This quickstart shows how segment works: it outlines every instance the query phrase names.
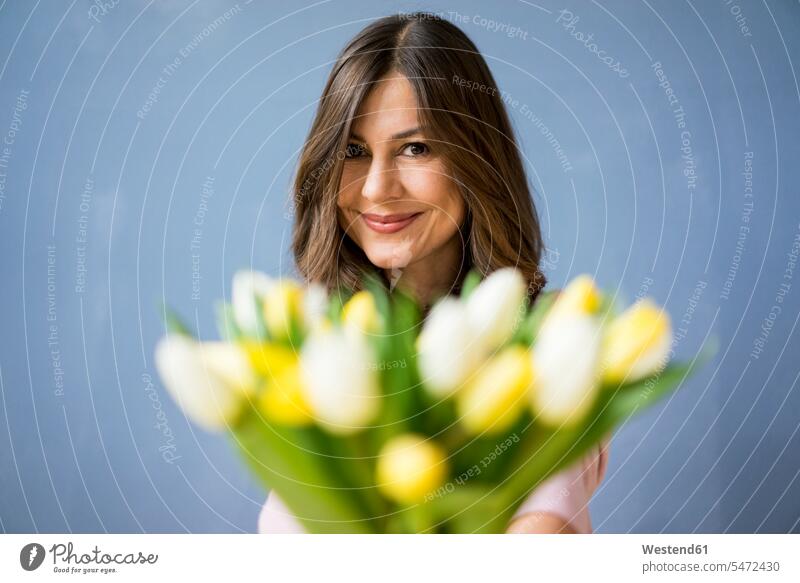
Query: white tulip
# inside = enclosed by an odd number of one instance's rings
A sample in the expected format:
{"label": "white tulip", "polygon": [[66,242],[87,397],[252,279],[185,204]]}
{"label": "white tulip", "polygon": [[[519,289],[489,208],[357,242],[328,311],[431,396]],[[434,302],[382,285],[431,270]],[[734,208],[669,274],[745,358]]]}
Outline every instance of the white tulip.
{"label": "white tulip", "polygon": [[526,284],[522,275],[517,269],[509,267],[496,270],[483,280],[467,299],[467,315],[473,334],[484,346],[488,352],[497,348],[510,337],[525,315],[521,310],[521,305],[526,293]]}
{"label": "white tulip", "polygon": [[161,339],[156,346],[155,360],[158,371],[168,391],[179,406],[194,422],[208,430],[220,430],[226,428],[239,411],[245,396],[253,392],[254,379],[246,356],[237,346],[220,342],[199,343],[184,335],[172,334]]}
{"label": "white tulip", "polygon": [[534,381],[531,393],[532,406],[536,419],[550,425],[573,425],[581,420],[593,404],[598,390],[599,354],[601,336],[599,323],[594,316],[574,313],[570,314],[560,314],[556,317],[548,317],[540,330],[532,352]]}
{"label": "white tulip", "polygon": [[313,330],[302,347],[301,356],[301,369],[308,403],[316,420],[333,433],[344,434],[352,433],[362,428],[374,419],[378,412],[380,403],[375,362],[372,349],[363,336],[345,332],[339,329],[321,327]]}
{"label": "white tulip", "polygon": [[241,270],[234,274],[232,286],[232,301],[234,318],[241,331],[254,336],[258,332],[259,308],[255,298],[263,298],[271,291],[276,281],[260,271]]}
{"label": "white tulip", "polygon": [[451,395],[463,384],[479,363],[482,349],[471,330],[467,316],[467,306],[456,298],[446,297],[435,304],[427,318],[422,331],[417,341],[417,360],[425,386],[434,395],[441,398]]}
{"label": "white tulip", "polygon": [[328,307],[328,293],[326,288],[322,284],[314,282],[310,284],[305,290],[303,295],[302,304],[303,320],[308,328],[312,329],[324,321]]}

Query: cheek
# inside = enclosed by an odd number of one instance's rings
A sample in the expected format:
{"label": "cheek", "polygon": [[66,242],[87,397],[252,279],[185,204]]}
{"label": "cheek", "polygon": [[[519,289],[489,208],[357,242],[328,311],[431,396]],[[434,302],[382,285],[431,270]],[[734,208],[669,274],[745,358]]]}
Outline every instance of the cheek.
{"label": "cheek", "polygon": [[341,177],[340,176],[338,203],[340,207],[354,207],[359,200],[369,167],[362,163],[345,161],[342,166]]}
{"label": "cheek", "polygon": [[419,236],[414,243],[415,253],[421,258],[436,250],[447,243],[454,237],[458,237],[458,231],[464,220],[466,212],[466,206],[458,186],[446,171],[439,168],[425,171],[414,172],[404,184],[409,195],[428,207],[428,219],[424,225],[420,225]]}
{"label": "cheek", "polygon": [[403,183],[408,196],[429,206],[432,211],[453,214],[457,213],[463,206],[463,201],[457,185],[448,172],[441,163],[436,163],[424,168],[411,170],[404,177]]}
{"label": "cheek", "polygon": [[466,206],[463,197],[456,187],[452,184],[452,191],[448,193],[447,197],[442,203],[442,207],[446,212],[448,220],[454,229],[458,229],[462,224],[465,217]]}
{"label": "cheek", "polygon": [[358,184],[357,176],[352,172],[345,171],[343,172],[336,201],[338,221],[342,229],[352,236],[355,236],[353,220],[354,220],[354,213],[353,209],[358,207],[358,199],[360,195],[360,187]]}
{"label": "cheek", "polygon": [[458,231],[464,219],[464,205],[461,195],[456,192],[447,197],[443,197],[437,201],[437,210],[432,213],[430,245],[437,247],[446,243],[454,237],[458,237]]}
{"label": "cheek", "polygon": [[351,180],[343,173],[339,188],[339,192],[337,198],[337,205],[341,208],[345,208],[352,205],[356,191]]}
{"label": "cheek", "polygon": [[462,222],[465,214],[465,203],[457,185],[451,177],[443,172],[428,172],[424,180],[420,179],[416,189],[411,191],[418,193],[414,196],[429,205],[436,223],[436,227],[446,238],[458,229]]}

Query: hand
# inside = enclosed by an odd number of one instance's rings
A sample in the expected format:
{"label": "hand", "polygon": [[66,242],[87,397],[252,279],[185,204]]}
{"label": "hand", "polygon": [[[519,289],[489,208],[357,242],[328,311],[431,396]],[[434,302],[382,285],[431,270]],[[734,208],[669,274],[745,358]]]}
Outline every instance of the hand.
{"label": "hand", "polygon": [[545,480],[523,503],[512,518],[507,530],[508,533],[573,533],[588,534],[593,532],[588,507],[589,501],[600,483],[604,478],[608,461],[608,452],[611,436],[606,437],[585,456],[574,464]]}
{"label": "hand", "polygon": [[258,534],[295,534],[306,533],[304,528],[274,491],[270,491],[266,501],[261,510],[258,520]]}

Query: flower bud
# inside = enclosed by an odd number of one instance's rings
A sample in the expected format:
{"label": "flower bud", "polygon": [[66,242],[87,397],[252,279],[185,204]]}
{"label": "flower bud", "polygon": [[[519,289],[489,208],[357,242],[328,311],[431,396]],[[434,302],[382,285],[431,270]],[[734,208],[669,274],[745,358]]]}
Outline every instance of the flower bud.
{"label": "flower bud", "polygon": [[448,473],[447,457],[441,447],[431,440],[417,434],[405,434],[393,438],[383,446],[378,459],[376,471],[377,485],[385,496],[399,503],[409,505],[422,501],[427,494],[437,489],[444,481]]}
{"label": "flower bud", "polygon": [[302,308],[304,322],[308,329],[312,329],[323,322],[326,318],[329,301],[327,289],[321,283],[311,283],[303,293]]}
{"label": "flower bud", "polygon": [[532,362],[530,352],[519,346],[512,346],[490,359],[477,373],[474,379],[457,397],[457,407],[460,422],[464,424],[471,433],[476,434],[484,432],[495,434],[504,432],[518,419],[527,402],[526,397],[532,381]]}
{"label": "flower bud", "polygon": [[446,297],[435,304],[427,318],[417,342],[418,355],[417,360],[425,387],[434,395],[442,398],[454,394],[479,363],[479,353],[481,349],[471,331],[467,317],[465,304],[454,298]]}
{"label": "flower bud", "polygon": [[345,327],[352,327],[364,334],[373,334],[379,331],[380,327],[380,315],[378,312],[373,295],[369,291],[361,290],[353,295],[344,305],[342,313],[342,321]]}
{"label": "flower bud", "polygon": [[219,430],[228,426],[238,414],[245,398],[255,390],[256,381],[245,355],[238,346],[220,342],[198,343],[189,337],[173,334],[162,338],[156,346],[155,360],[158,371],[168,391],[185,413],[196,423],[209,430]]}
{"label": "flower bud", "polygon": [[522,320],[521,306],[526,292],[526,286],[524,278],[516,268],[500,268],[493,272],[482,281],[467,299],[467,314],[473,337],[477,338],[486,351],[493,351],[509,338]]}
{"label": "flower bud", "polygon": [[310,407],[307,400],[299,364],[284,369],[265,385],[264,391],[259,400],[260,409],[266,418],[277,423],[290,426],[303,426],[313,423]]}
{"label": "flower bud", "polygon": [[235,321],[241,331],[252,336],[256,335],[259,329],[259,311],[257,299],[261,300],[272,288],[275,284],[274,280],[262,272],[257,271],[241,270],[234,275],[232,285],[232,303]]}
{"label": "flower bud", "polygon": [[534,377],[533,388],[530,393],[533,410],[536,420],[554,426],[573,425],[581,421],[595,401],[598,388],[600,329],[596,316],[565,313],[547,315],[532,351]]}
{"label": "flower bud", "polygon": [[296,326],[302,325],[302,290],[297,283],[289,279],[281,279],[274,284],[264,296],[264,321],[271,338],[278,340],[289,339]]}
{"label": "flower bud", "polygon": [[605,332],[602,349],[603,381],[610,383],[633,382],[657,373],[666,365],[671,347],[672,339],[670,317],[650,299],[646,298],[636,303],[612,321]]}
{"label": "flower bud", "polygon": [[571,280],[568,284],[559,294],[555,302],[548,315],[569,314],[596,314],[602,303],[602,296],[595,283],[592,277],[587,274],[582,274]]}
{"label": "flower bud", "polygon": [[371,347],[362,335],[347,332],[343,329],[327,328],[317,328],[307,339],[302,348],[301,357],[302,378],[311,410],[319,423],[332,432],[342,434],[352,433],[364,427],[376,417],[379,410],[380,400],[376,373],[374,369],[374,355]]}

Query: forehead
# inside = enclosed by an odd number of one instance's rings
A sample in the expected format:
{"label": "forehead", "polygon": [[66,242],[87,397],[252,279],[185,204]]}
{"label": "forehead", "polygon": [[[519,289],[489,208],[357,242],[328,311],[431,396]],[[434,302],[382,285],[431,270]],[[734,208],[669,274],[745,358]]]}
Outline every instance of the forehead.
{"label": "forehead", "polygon": [[417,100],[411,83],[404,76],[394,73],[382,78],[374,84],[359,108],[353,122],[352,131],[366,138],[375,138],[379,139],[383,136],[414,127],[418,124]]}

